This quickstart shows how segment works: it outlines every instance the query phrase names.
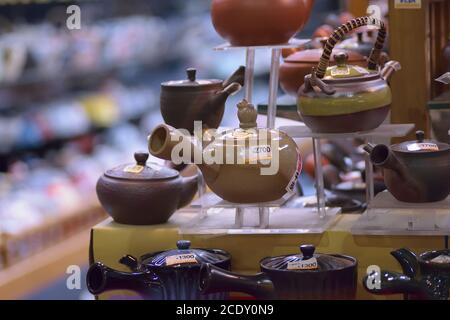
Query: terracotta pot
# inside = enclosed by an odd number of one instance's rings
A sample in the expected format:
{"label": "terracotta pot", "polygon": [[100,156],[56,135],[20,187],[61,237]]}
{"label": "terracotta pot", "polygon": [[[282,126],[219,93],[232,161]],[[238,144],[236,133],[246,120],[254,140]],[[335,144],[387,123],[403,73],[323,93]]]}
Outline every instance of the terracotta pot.
{"label": "terracotta pot", "polygon": [[370,158],[373,164],[383,169],[385,183],[388,189],[395,198],[400,201],[416,203],[440,201],[446,199],[450,193],[450,145],[443,143],[430,140],[424,140],[424,135],[423,131],[416,131],[417,140],[404,142],[390,147],[381,144],[376,146],[370,145],[365,145],[365,150],[370,154]]}
{"label": "terracotta pot", "polygon": [[[317,67],[311,74],[305,77],[305,82],[298,92],[298,110],[305,124],[314,132],[333,133],[340,133],[364,131],[375,129],[384,121],[388,113],[391,102],[391,92],[388,82],[391,75],[396,71],[401,69],[400,63],[393,61],[387,62],[382,70],[378,72],[378,62],[386,35],[384,23],[374,18],[368,17],[362,17],[350,21],[336,30],[327,42]],[[378,37],[374,49],[368,59],[368,69],[348,64],[348,55],[344,53],[339,53],[334,56],[337,64],[336,66],[328,67],[332,51],[336,43],[340,41],[350,30],[369,24],[376,24],[380,26]]]}
{"label": "terracotta pot", "polygon": [[245,67],[241,66],[225,81],[214,79],[201,80],[196,78],[196,70],[192,68],[187,69],[187,80],[182,80],[165,82],[161,84],[160,105],[162,115],[165,122],[170,125],[178,129],[187,129],[192,135],[194,130],[194,121],[201,121],[204,128],[217,128],[220,124],[224,113],[225,103],[228,97],[238,92],[244,84]]}
{"label": "terracotta pot", "polygon": [[158,224],[166,222],[177,209],[189,204],[195,195],[197,190],[197,175],[188,177],[180,177],[178,171],[161,166],[154,163],[147,165],[148,153],[137,152],[135,155],[136,164],[132,164],[122,165],[107,171],[99,178],[96,188],[98,198],[103,207],[112,218],[118,223],[136,225],[147,225]]}
{"label": "terracotta pot", "polygon": [[310,11],[314,0],[213,0],[211,6],[211,12],[212,22],[215,29],[221,36],[235,46],[253,46],[288,43],[289,39],[302,29],[309,17]]}
{"label": "terracotta pot", "polygon": [[149,137],[149,149],[152,155],[167,160],[172,159],[172,152],[183,155],[182,161],[196,164],[202,172],[206,183],[211,190],[223,199],[235,203],[250,203],[267,202],[277,200],[289,192],[294,192],[296,181],[301,171],[302,161],[296,143],[282,131],[256,128],[257,113],[254,107],[245,100],[238,104],[238,115],[240,122],[240,128],[226,131],[222,133],[214,135],[214,139],[206,139],[204,134],[203,139],[204,145],[202,149],[190,137],[167,125],[161,125],[156,128]]}
{"label": "terracotta pot", "polygon": [[[287,57],[281,65],[279,73],[280,85],[284,92],[293,96],[297,96],[298,90],[303,84],[305,76],[311,73],[312,68],[318,64],[323,53],[323,49],[311,49],[309,50],[299,51]],[[348,56],[348,63],[362,67],[367,65],[367,61],[365,57],[355,52],[344,50],[340,50],[340,52],[345,52]],[[330,60],[330,65],[337,65],[333,56]]]}

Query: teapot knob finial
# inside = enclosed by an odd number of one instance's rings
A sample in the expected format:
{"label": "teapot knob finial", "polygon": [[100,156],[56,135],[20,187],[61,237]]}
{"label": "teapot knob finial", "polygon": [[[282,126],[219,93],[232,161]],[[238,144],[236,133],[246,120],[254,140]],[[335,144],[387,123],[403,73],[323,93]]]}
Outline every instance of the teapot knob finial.
{"label": "teapot knob finial", "polygon": [[238,103],[237,108],[238,106],[238,116],[240,123],[240,128],[253,128],[257,126],[256,120],[257,118],[257,113],[255,107],[246,100],[244,98],[242,101]]}
{"label": "teapot knob finial", "polygon": [[181,240],[177,241],[177,248],[180,250],[186,250],[190,248],[191,242],[188,240]]}
{"label": "teapot knob finial", "polygon": [[134,156],[135,160],[138,165],[145,166],[147,161],[149,157],[149,154],[146,152],[135,152]]}
{"label": "teapot knob finial", "polygon": [[425,139],[425,135],[424,131],[420,130],[419,130],[417,131],[416,132],[416,137],[419,142],[421,142]]}
{"label": "teapot knob finial", "polygon": [[189,81],[193,81],[192,82],[196,80],[196,69],[194,68],[187,68],[186,70],[187,76]]}
{"label": "teapot knob finial", "polygon": [[300,248],[301,253],[302,251],[303,256],[303,260],[307,260],[313,257],[314,255],[315,250],[315,246],[311,244],[307,244],[305,245],[301,245]]}
{"label": "teapot knob finial", "polygon": [[345,52],[341,51],[334,55],[334,60],[335,58],[336,63],[339,67],[346,66],[349,58],[348,54]]}

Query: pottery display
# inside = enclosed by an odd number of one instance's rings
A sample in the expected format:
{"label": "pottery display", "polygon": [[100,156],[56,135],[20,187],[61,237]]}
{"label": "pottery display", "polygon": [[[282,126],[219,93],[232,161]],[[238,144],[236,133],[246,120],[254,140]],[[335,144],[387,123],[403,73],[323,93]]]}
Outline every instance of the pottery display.
{"label": "pottery display", "polygon": [[370,155],[370,159],[374,165],[383,168],[384,180],[388,189],[395,198],[400,201],[416,203],[440,201],[446,199],[450,192],[450,145],[445,143],[431,140],[424,140],[424,131],[416,131],[417,140],[405,142],[388,147],[382,144],[377,145],[367,144],[364,148]]}
{"label": "pottery display", "polygon": [[314,245],[300,245],[301,254],[265,258],[260,261],[261,273],[254,275],[243,275],[234,273],[209,264],[203,265],[200,272],[200,287],[203,293],[236,292],[246,293],[260,299],[310,300],[339,299],[355,299],[357,284],[357,262],[355,258],[349,256],[330,254],[316,254]]}
{"label": "pottery display", "polygon": [[91,265],[88,271],[86,279],[88,289],[92,294],[97,295],[110,290],[132,290],[146,299],[161,300],[223,300],[227,298],[227,293],[211,294],[202,294],[199,290],[199,273],[201,264],[208,263],[226,270],[230,270],[231,262],[231,255],[225,251],[217,249],[190,249],[190,241],[180,239],[177,243],[177,248],[172,250],[157,252],[144,255],[138,260],[132,256],[126,255],[120,259],[120,263],[127,266],[132,272],[125,272],[114,270],[98,262]]}
{"label": "pottery display", "polygon": [[293,36],[303,28],[309,17],[314,0],[213,0],[211,4],[211,13],[212,23],[218,34],[235,46],[257,46],[279,44],[287,43]]}
{"label": "pottery display", "polygon": [[[384,23],[374,18],[368,17],[361,17],[348,22],[336,30],[325,45],[324,51],[317,67],[313,69],[311,74],[306,76],[304,83],[298,92],[298,111],[304,122],[313,132],[334,133],[341,133],[373,130],[382,123],[388,114],[391,101],[391,92],[388,82],[391,75],[400,68],[400,63],[393,61],[387,62],[382,70],[378,71],[378,62],[386,35]],[[368,24],[376,24],[380,26],[377,40],[371,54],[368,59],[368,68],[348,65],[348,55],[344,53],[335,54],[336,66],[328,67],[333,48],[349,31]]]}
{"label": "pottery display", "polygon": [[106,171],[98,180],[96,188],[98,198],[101,204],[108,214],[118,223],[136,225],[147,225],[158,224],[166,222],[176,210],[190,203],[197,191],[197,175],[186,177],[181,177],[178,171],[153,163],[146,163],[150,154],[142,152],[137,152],[134,156],[137,163],[122,165]]}
{"label": "pottery display", "polygon": [[[312,68],[318,64],[323,53],[323,49],[310,49],[308,50],[298,51],[287,57],[281,65],[279,72],[280,85],[284,92],[293,96],[297,96],[299,88],[303,85],[305,76],[311,73]],[[339,52],[345,52],[348,56],[348,63],[362,67],[367,65],[367,61],[365,57],[355,52],[351,51],[342,50]],[[335,66],[336,62],[333,56],[330,60],[330,65]],[[325,43],[326,39],[322,41]]]}
{"label": "pottery display", "polygon": [[[207,141],[203,135],[203,148],[190,137],[168,125],[164,124],[155,128],[149,137],[149,151],[153,156],[167,160],[172,159],[172,150],[178,155],[182,153],[182,162],[195,163],[200,169],[209,188],[222,199],[235,203],[254,203],[274,201],[279,199],[289,192],[294,192],[296,182],[301,170],[302,163],[300,153],[294,140],[279,130],[257,128],[256,122],[257,114],[255,107],[244,100],[238,104],[238,115],[240,122],[240,128],[217,133],[212,140]],[[180,148],[187,148],[188,155]]]}
{"label": "pottery display", "polygon": [[194,130],[194,121],[202,121],[203,128],[216,128],[220,125],[224,113],[225,103],[228,97],[238,92],[244,84],[245,67],[241,66],[225,81],[214,79],[197,79],[196,74],[196,69],[190,68],[186,69],[187,75],[187,80],[180,80],[164,82],[161,85],[160,103],[161,113],[165,122],[170,125],[178,129],[186,129],[192,134]]}
{"label": "pottery display", "polygon": [[[423,253],[418,256],[409,249],[405,248],[393,251],[390,253],[400,264],[403,270],[403,274],[383,270],[375,271],[365,276],[363,280],[363,285],[366,290],[372,294],[381,295],[397,294],[402,293],[406,299],[446,300],[449,298],[450,282],[450,250],[441,250],[431,251]],[[378,286],[375,286],[376,282],[378,282]]]}

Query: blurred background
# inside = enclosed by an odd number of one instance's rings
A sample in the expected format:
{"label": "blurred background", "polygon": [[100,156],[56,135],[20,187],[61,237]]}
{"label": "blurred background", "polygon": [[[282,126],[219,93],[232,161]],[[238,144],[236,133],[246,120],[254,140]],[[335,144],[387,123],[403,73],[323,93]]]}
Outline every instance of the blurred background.
{"label": "blurred background", "polygon": [[[199,77],[224,79],[240,65],[245,64],[244,51],[213,51],[214,47],[224,43],[211,26],[208,0],[89,0],[83,1],[0,1],[0,298],[7,297],[35,299],[92,299],[85,290],[67,290],[65,270],[71,261],[79,261],[82,269],[81,285],[83,289],[89,242],[86,230],[106,217],[99,206],[95,194],[95,183],[104,170],[125,162],[131,162],[134,151],[146,149],[146,138],[152,128],[163,121],[159,109],[160,82],[184,79],[186,67],[197,67]],[[309,38],[330,14],[337,15],[346,9],[346,1],[317,0],[308,24],[298,38]],[[258,50],[256,56],[255,102],[267,102],[270,56],[270,51]],[[66,7],[76,3],[81,9],[81,30],[68,30]],[[230,124],[235,117],[234,104],[243,97],[241,93],[228,100],[223,125]],[[312,180],[303,175],[301,181],[306,194],[313,192]]]}

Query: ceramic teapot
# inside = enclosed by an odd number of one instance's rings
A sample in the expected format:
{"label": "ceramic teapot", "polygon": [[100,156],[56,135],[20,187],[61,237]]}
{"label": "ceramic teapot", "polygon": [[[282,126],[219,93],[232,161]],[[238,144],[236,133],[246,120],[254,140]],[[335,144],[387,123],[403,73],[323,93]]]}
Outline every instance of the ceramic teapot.
{"label": "ceramic teapot", "polygon": [[199,289],[199,276],[200,266],[204,263],[210,263],[224,269],[229,269],[231,265],[231,255],[225,251],[218,249],[195,249],[190,247],[191,243],[187,240],[178,240],[176,249],[145,254],[139,260],[129,254],[122,257],[119,262],[129,268],[131,272],[124,272],[112,269],[99,262],[92,264],[87,273],[86,279],[88,290],[93,294],[97,295],[110,290],[130,290],[136,292],[145,299],[164,300],[197,300],[212,299],[223,300],[227,298],[227,293],[209,294],[202,294]]}
{"label": "ceramic teapot", "polygon": [[202,143],[165,124],[156,127],[149,137],[149,150],[151,154],[162,159],[174,161],[173,157],[179,156],[178,162],[185,162],[195,163],[200,169],[209,188],[223,199],[235,203],[252,203],[267,202],[277,200],[289,192],[293,192],[296,182],[301,170],[301,157],[295,142],[283,132],[277,130],[256,128],[257,113],[254,106],[243,100],[238,105],[238,115],[240,122],[240,128],[230,130],[220,133],[215,132],[214,138],[209,140],[207,132],[202,136]]}
{"label": "ceramic teapot", "polygon": [[[366,131],[376,128],[384,121],[388,113],[391,102],[391,92],[388,82],[391,75],[400,68],[400,63],[393,61],[387,62],[382,70],[378,70],[378,62],[386,35],[386,30],[383,22],[371,17],[361,17],[350,21],[338,28],[327,41],[317,68],[313,68],[312,73],[306,76],[303,85],[298,92],[298,111],[307,126],[314,132],[335,133]],[[375,45],[368,59],[368,68],[348,65],[348,55],[343,53],[335,54],[336,66],[328,67],[333,48],[347,33],[354,29],[369,24],[377,24],[380,28]]]}
{"label": "ceramic teapot", "polygon": [[158,224],[166,222],[177,209],[189,204],[195,195],[197,190],[197,175],[186,177],[181,177],[178,171],[153,163],[146,163],[150,154],[143,152],[135,152],[134,157],[136,162],[119,166],[106,171],[99,179],[96,186],[97,195],[100,202],[103,207],[112,218],[118,223],[136,225],[147,225]]}
{"label": "ceramic teapot", "polygon": [[235,46],[257,46],[286,43],[298,32],[303,28],[309,17],[314,1],[313,0],[213,0],[211,4],[211,13],[212,23],[218,34]]}
{"label": "ceramic teapot", "polygon": [[424,131],[416,131],[417,140],[405,142],[388,147],[382,144],[376,145],[368,144],[364,147],[365,151],[369,153],[371,162],[376,166],[383,168],[384,179],[387,188],[398,201],[418,203],[440,201],[445,199],[450,193],[450,145],[444,143],[431,140],[424,140]]}
{"label": "ceramic teapot", "polygon": [[260,261],[261,273],[254,275],[243,275],[230,272],[208,264],[202,266],[200,272],[200,288],[203,293],[236,292],[243,292],[260,299],[307,300],[318,299],[322,300],[347,299],[355,299],[357,284],[357,261],[353,257],[331,254],[316,254],[314,245],[302,245],[300,248],[301,254],[265,258]]}
{"label": "ceramic teapot", "polygon": [[186,69],[187,76],[187,80],[175,80],[161,83],[160,105],[161,113],[165,122],[170,125],[178,129],[182,128],[188,130],[192,135],[194,130],[194,121],[202,121],[204,128],[216,128],[219,126],[224,114],[225,103],[228,97],[238,92],[244,84],[245,67],[241,66],[225,81],[214,79],[197,79],[197,70],[193,68]]}
{"label": "ceramic teapot", "polygon": [[449,298],[450,282],[450,250],[441,250],[425,252],[418,256],[413,252],[405,247],[391,252],[391,255],[395,257],[402,267],[403,274],[382,270],[378,271],[374,271],[365,276],[363,280],[363,286],[369,293],[380,295],[397,294],[402,293],[406,299],[446,300]]}

